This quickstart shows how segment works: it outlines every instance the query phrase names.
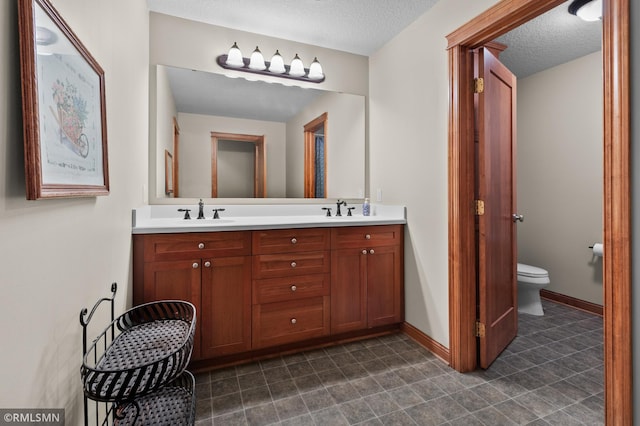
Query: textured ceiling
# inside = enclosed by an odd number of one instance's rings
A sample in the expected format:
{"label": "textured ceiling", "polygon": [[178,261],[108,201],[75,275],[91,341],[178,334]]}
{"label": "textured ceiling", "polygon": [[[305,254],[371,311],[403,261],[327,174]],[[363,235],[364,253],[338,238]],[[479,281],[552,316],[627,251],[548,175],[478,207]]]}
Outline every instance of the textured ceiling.
{"label": "textured ceiling", "polygon": [[[235,29],[242,30],[368,56],[373,53],[439,1],[449,0],[147,0],[149,9],[157,12]],[[521,79],[535,73],[597,51],[601,49],[601,22],[586,22],[566,12],[570,1],[496,39],[508,46],[499,59]],[[237,111],[237,117],[243,116],[248,109],[255,110],[262,104],[269,106],[263,112],[253,111],[252,116],[256,119],[285,122],[293,109],[287,106],[303,105],[313,97],[313,91],[289,89],[279,84],[261,84],[269,92],[248,105],[246,99],[255,98],[253,88],[235,87],[228,97],[222,97],[219,88],[215,95],[203,93],[204,87],[210,87],[199,80],[212,77],[189,71],[170,71],[171,83],[176,94],[183,93],[176,100],[182,112],[213,114],[211,99],[221,99],[221,107],[227,111]],[[231,96],[236,90],[252,90],[251,95]],[[237,78],[232,84],[245,86],[248,82]],[[282,100],[279,104],[272,104],[274,99]],[[229,78],[221,87],[228,87]],[[197,84],[189,87],[188,82]]]}
{"label": "textured ceiling", "polygon": [[439,0],[146,0],[150,10],[161,13],[221,26],[348,52],[368,56],[410,24]]}
{"label": "textured ceiling", "polygon": [[586,22],[567,12],[570,1],[555,8],[502,36],[496,40],[509,46],[500,56],[500,60],[519,78],[523,78],[538,72],[595,52],[601,49],[601,33],[602,25],[601,21],[591,22]]}

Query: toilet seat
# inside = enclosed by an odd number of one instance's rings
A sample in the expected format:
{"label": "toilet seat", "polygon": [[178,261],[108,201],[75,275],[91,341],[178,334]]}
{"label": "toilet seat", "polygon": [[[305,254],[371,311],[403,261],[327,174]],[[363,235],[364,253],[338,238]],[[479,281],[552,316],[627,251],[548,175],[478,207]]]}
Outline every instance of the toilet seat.
{"label": "toilet seat", "polygon": [[525,264],[517,263],[517,282],[528,284],[545,285],[550,283],[549,274],[547,270],[537,267]]}
{"label": "toilet seat", "polygon": [[544,278],[544,277],[548,278],[548,272],[544,269],[537,267],[525,264],[517,263],[517,272],[518,276],[533,278]]}

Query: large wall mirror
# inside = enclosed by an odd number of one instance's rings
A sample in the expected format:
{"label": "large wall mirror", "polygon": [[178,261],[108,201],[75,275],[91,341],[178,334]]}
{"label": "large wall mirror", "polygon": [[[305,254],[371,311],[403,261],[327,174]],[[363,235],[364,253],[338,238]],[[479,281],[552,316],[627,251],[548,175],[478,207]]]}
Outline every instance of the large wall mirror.
{"label": "large wall mirror", "polygon": [[[164,187],[166,167],[158,167],[160,156],[164,162],[164,150],[171,152],[175,163],[174,195],[184,198],[215,198],[217,185],[218,198],[252,199],[251,192],[255,197],[275,199],[322,197],[329,198],[363,198],[365,186],[365,101],[364,96],[228,77],[223,75],[159,65],[151,69],[150,144],[151,202],[165,203],[172,194],[167,195]],[[324,117],[322,141],[323,145],[323,190],[311,196],[304,190],[309,178],[305,165],[309,155],[308,124],[319,117]],[[222,144],[220,138],[211,135],[237,135],[261,141],[262,156],[252,154],[253,145],[238,143]],[[220,187],[250,186],[252,191],[221,192]],[[263,185],[264,191],[253,191],[253,184]],[[264,180],[256,184],[256,170]]]}

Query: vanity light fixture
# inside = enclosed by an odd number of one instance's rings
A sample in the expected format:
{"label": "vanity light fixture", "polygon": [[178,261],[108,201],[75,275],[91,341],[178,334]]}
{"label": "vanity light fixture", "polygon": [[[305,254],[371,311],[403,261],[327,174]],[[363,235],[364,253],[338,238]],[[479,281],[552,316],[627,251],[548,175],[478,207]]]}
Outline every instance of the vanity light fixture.
{"label": "vanity light fixture", "polygon": [[294,77],[300,77],[305,75],[306,73],[303,62],[302,61],[299,57],[297,53],[291,63],[289,74],[290,75]]}
{"label": "vanity light fixture", "polygon": [[231,47],[227,56],[225,59],[225,64],[233,68],[244,67],[244,63],[243,59],[242,54],[235,41],[232,47]]}
{"label": "vanity light fixture", "polygon": [[276,50],[276,51],[272,58],[271,59],[270,64],[268,69],[271,73],[278,74],[282,74],[286,72],[286,67],[285,69],[284,61],[278,50]]}
{"label": "vanity light fixture", "polygon": [[266,69],[267,68],[265,63],[264,58],[258,47],[256,45],[256,49],[253,52],[251,56],[249,64],[249,68],[253,70],[259,70],[261,71]]}
{"label": "vanity light fixture", "polygon": [[575,0],[569,5],[568,12],[579,17],[585,21],[597,21],[602,19],[602,0]]}
{"label": "vanity light fixture", "polygon": [[237,44],[235,41],[228,53],[229,54],[217,56],[217,62],[222,68],[234,70],[286,78],[316,83],[324,82],[325,76],[321,65],[316,56],[308,69],[304,67],[302,59],[296,54],[292,61],[290,66],[285,65],[283,58],[277,49],[270,62],[266,62],[257,45],[250,58],[244,58]]}

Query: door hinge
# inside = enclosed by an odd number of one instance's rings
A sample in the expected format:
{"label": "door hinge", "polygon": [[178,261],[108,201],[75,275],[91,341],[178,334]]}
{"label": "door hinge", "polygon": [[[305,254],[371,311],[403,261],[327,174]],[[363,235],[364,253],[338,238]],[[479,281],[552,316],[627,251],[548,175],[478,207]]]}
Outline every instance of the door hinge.
{"label": "door hinge", "polygon": [[474,81],[474,93],[483,93],[484,89],[484,80],[481,76],[480,78],[475,78]]}
{"label": "door hinge", "polygon": [[475,333],[476,337],[484,338],[485,336],[486,331],[485,328],[485,324],[482,323],[478,321],[476,321],[475,324]]}
{"label": "door hinge", "polygon": [[475,215],[481,216],[484,215],[485,210],[484,201],[482,200],[475,200]]}

